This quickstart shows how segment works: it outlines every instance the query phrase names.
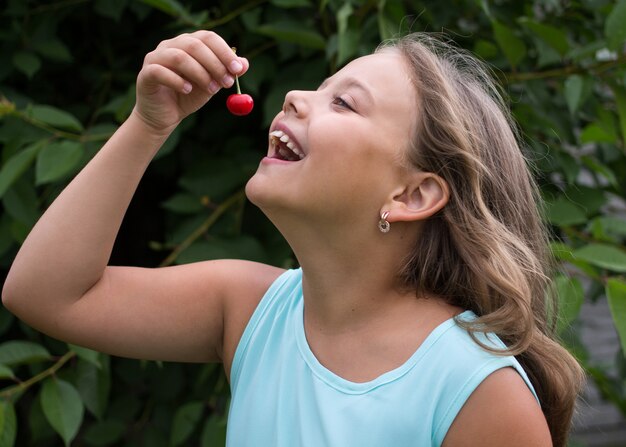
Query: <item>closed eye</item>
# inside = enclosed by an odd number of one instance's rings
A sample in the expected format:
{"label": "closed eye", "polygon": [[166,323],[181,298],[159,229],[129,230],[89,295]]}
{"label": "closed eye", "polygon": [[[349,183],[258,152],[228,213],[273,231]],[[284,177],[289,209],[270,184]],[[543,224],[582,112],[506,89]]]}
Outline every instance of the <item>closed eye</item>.
{"label": "closed eye", "polygon": [[345,108],[349,110],[354,111],[354,110],[345,100],[340,97],[335,97],[332,102],[333,105],[337,105],[343,108]]}

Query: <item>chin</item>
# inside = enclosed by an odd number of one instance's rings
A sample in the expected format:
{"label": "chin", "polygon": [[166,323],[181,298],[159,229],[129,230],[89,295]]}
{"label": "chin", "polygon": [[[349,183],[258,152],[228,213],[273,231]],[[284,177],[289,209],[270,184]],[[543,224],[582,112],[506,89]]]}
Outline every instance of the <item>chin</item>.
{"label": "chin", "polygon": [[274,221],[279,216],[294,216],[302,213],[301,204],[306,202],[292,192],[285,189],[286,188],[277,187],[277,183],[271,178],[263,174],[257,173],[249,179],[245,187],[245,193],[248,200],[257,207],[276,225]]}
{"label": "chin", "polygon": [[245,187],[245,192],[246,196],[251,203],[255,205],[267,214],[266,210],[276,207],[277,198],[275,192],[275,187],[272,187],[268,178],[258,172],[249,179]]}
{"label": "chin", "polygon": [[246,184],[245,189],[245,193],[248,200],[255,205],[259,207],[262,200],[263,195],[260,190],[262,190],[262,185],[258,185],[263,182],[260,182],[258,178],[258,172],[250,178]]}

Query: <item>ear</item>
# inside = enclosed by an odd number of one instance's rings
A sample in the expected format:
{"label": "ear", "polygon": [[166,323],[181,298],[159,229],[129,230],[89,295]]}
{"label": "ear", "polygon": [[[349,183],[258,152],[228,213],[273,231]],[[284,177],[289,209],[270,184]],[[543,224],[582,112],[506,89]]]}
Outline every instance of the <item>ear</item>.
{"label": "ear", "polygon": [[434,173],[426,172],[415,172],[409,174],[403,186],[400,187],[394,192],[381,211],[388,211],[389,213],[386,220],[390,222],[406,222],[424,220],[428,218],[443,208],[447,203],[449,199],[449,188],[447,182],[442,178]]}

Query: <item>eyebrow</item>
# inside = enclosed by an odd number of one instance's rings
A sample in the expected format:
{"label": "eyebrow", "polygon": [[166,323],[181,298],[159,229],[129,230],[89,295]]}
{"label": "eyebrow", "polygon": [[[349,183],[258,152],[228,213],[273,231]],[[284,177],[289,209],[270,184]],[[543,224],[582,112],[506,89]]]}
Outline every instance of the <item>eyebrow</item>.
{"label": "eyebrow", "polygon": [[[369,88],[368,88],[361,82],[357,78],[353,77],[348,77],[337,81],[337,84],[344,87],[353,87],[358,89],[362,91],[365,95],[367,100],[371,102],[371,103],[375,103],[374,98]],[[329,83],[331,78],[329,77],[322,82],[318,88],[320,90],[326,87]]]}

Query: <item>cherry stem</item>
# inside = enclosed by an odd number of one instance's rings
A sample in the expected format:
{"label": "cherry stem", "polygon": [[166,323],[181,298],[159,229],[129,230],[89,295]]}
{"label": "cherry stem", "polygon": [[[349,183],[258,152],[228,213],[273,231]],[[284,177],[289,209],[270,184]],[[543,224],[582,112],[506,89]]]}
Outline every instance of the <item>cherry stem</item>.
{"label": "cherry stem", "polygon": [[[237,94],[241,94],[241,91],[237,75],[235,75],[235,79],[237,91]],[[232,51],[236,54],[236,47],[231,47]]]}
{"label": "cherry stem", "polygon": [[237,94],[241,94],[241,91],[238,79],[238,77],[236,74],[235,79],[237,91]]}

